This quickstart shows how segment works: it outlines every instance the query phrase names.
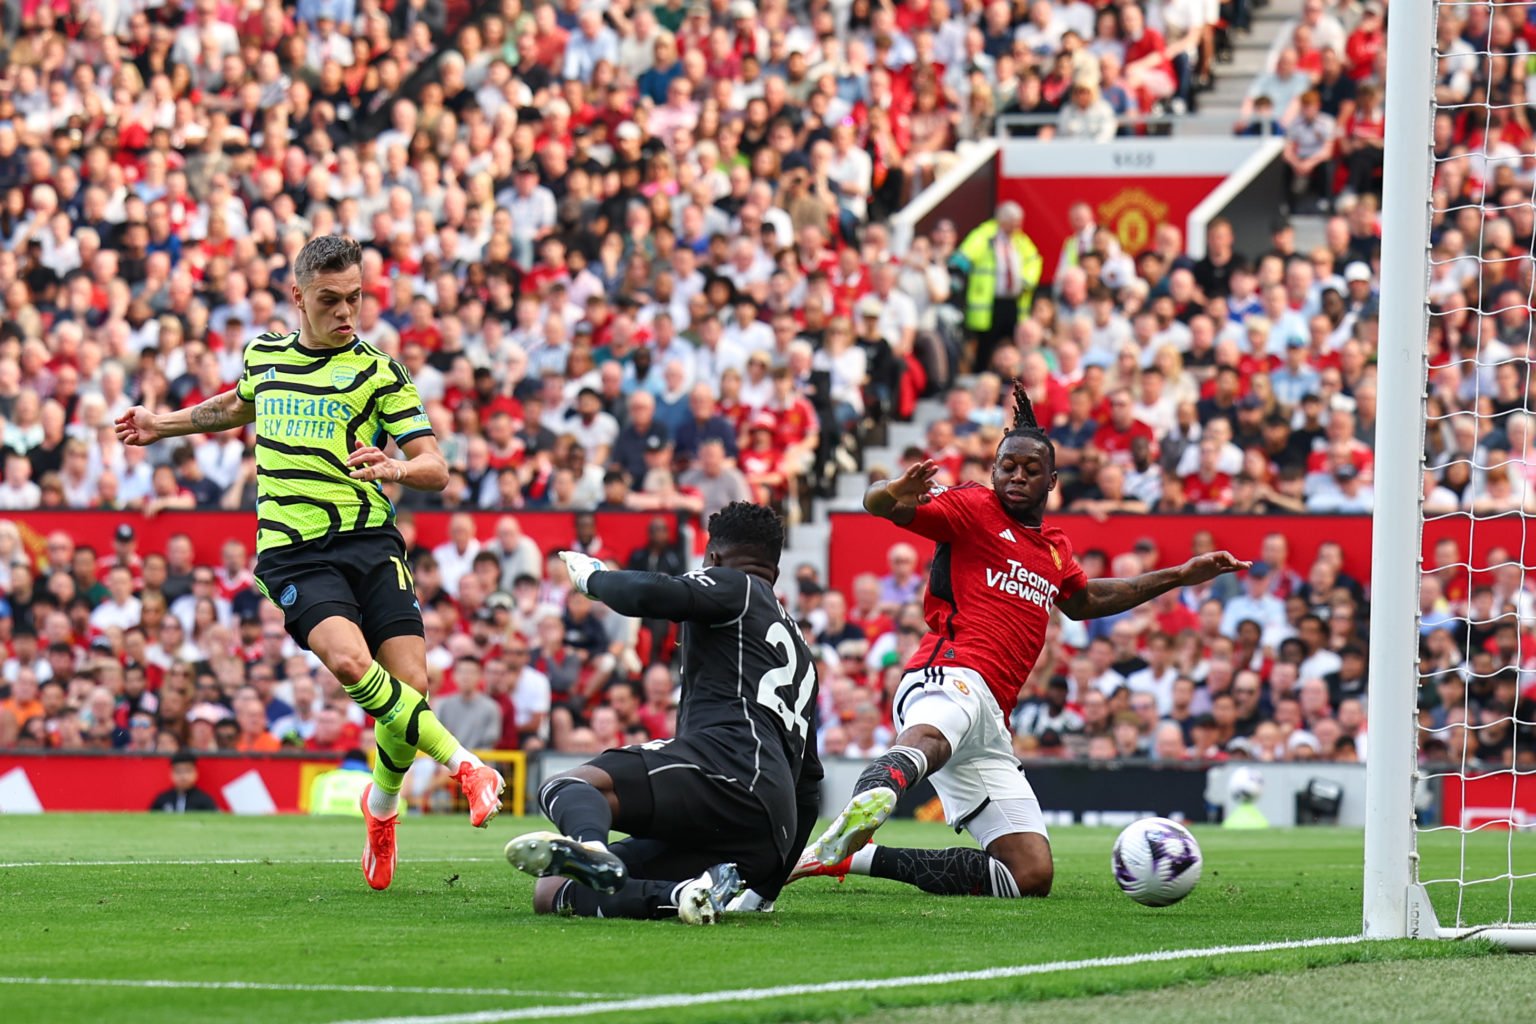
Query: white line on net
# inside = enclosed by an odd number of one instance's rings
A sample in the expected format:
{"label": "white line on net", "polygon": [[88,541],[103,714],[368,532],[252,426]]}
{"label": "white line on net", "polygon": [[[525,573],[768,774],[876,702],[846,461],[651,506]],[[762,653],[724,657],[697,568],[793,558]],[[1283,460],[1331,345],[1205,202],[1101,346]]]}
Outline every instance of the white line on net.
{"label": "white line on net", "polygon": [[[1504,775],[1519,777],[1536,775],[1536,769],[1527,770],[1505,769],[1498,769],[1476,774],[1472,774],[1464,776],[1450,772],[1421,773],[1420,777],[1425,780],[1439,778],[1465,778],[1470,780],[1475,779],[1492,778]],[[1422,731],[1440,731],[1426,729],[1421,726]]]}
{"label": "white line on net", "polygon": [[[1454,884],[1464,889],[1480,885],[1501,882],[1511,882],[1536,878],[1536,872],[1524,873],[1506,872],[1498,875],[1469,880],[1453,878],[1435,879],[1422,882],[1424,886],[1435,885]],[[1512,914],[1509,920],[1513,920]]]}
{"label": "white line on net", "polygon": [[1449,831],[1457,832],[1474,833],[1487,829],[1495,828],[1506,829],[1536,829],[1536,821],[1527,821],[1509,818],[1493,818],[1473,826],[1440,825],[1436,826],[1424,826],[1417,828],[1420,834]]}

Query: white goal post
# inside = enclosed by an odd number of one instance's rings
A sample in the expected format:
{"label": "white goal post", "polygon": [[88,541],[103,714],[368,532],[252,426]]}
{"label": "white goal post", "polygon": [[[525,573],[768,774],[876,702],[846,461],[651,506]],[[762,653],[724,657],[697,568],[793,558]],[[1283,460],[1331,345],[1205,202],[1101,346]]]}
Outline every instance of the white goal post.
{"label": "white goal post", "polygon": [[[1536,833],[1511,801],[1507,818],[1470,825],[1466,816],[1428,828],[1420,823],[1418,802],[1427,783],[1462,784],[1472,775],[1507,774],[1511,795],[1523,780],[1512,750],[1509,767],[1468,767],[1466,730],[1479,728],[1463,709],[1460,771],[1420,770],[1420,614],[1429,350],[1432,218],[1448,211],[1436,210],[1432,184],[1437,170],[1433,133],[1438,107],[1436,88],[1443,69],[1436,33],[1443,0],[1402,0],[1391,5],[1387,39],[1386,127],[1383,182],[1381,281],[1370,648],[1370,725],[1366,775],[1367,824],[1365,834],[1363,920],[1366,937],[1484,938],[1521,950],[1536,951],[1536,917],[1536,858]],[[1421,868],[1420,841],[1430,831],[1438,844],[1460,842],[1459,867],[1450,878]],[[1466,579],[1491,569],[1469,542],[1464,552]],[[1504,0],[1444,1],[1446,7],[1515,10]],[[1479,515],[1463,511],[1468,541],[1475,540]],[[1474,376],[1493,370],[1479,357],[1464,371]],[[1497,900],[1463,900],[1474,887],[1480,895],[1497,890]],[[1523,583],[1529,567],[1523,549],[1515,554]],[[1480,865],[1468,855],[1469,842],[1488,854]],[[1428,892],[1448,893],[1437,916]],[[1490,132],[1485,132],[1479,157],[1487,168]],[[1507,725],[1512,731],[1522,725],[1513,711]],[[1480,304],[1481,276],[1470,304]],[[1491,63],[1492,53],[1472,55]],[[1502,859],[1503,871],[1487,866]],[[1524,373],[1534,369],[1522,356]]]}

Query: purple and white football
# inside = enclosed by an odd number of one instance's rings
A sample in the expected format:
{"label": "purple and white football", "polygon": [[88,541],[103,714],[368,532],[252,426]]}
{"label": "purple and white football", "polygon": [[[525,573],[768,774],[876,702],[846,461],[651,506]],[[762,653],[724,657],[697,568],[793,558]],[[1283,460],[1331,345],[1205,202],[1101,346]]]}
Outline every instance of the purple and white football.
{"label": "purple and white football", "polygon": [[1200,879],[1203,859],[1198,843],[1186,827],[1167,818],[1155,817],[1140,820],[1126,827],[1115,840],[1112,862],[1116,882],[1124,892],[1137,902],[1147,906],[1160,907],[1173,904],[1184,898]]}

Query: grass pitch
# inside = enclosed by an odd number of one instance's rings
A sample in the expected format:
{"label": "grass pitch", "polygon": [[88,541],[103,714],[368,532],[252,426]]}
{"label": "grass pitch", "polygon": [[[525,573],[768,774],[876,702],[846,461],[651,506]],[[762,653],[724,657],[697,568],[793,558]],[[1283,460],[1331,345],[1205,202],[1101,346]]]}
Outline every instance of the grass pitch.
{"label": "grass pitch", "polygon": [[[1062,829],[1053,837],[1057,861],[1056,893],[1045,901],[937,898],[885,881],[811,879],[788,889],[774,914],[734,917],[709,930],[672,923],[534,918],[530,909],[532,881],[505,865],[500,846],[536,822],[499,819],[486,835],[456,818],[410,819],[401,826],[401,864],[391,891],[374,894],[360,876],[361,821],[125,815],[0,818],[0,1009],[9,1021],[282,1021],[298,1024],[431,1018],[437,1024],[560,1019],[624,1022],[940,1021],[936,1011],[893,1008],[945,1006],[944,1024],[1013,1021],[1044,1000],[1079,999],[1080,1019],[1120,1017],[1110,994],[1183,985],[1158,994],[1155,1005],[1195,1020],[1209,1003],[1191,983],[1217,983],[1232,998],[1267,998],[1255,975],[1352,964],[1365,1008],[1391,1009],[1393,1020],[1425,1019],[1406,977],[1431,979],[1451,965],[1410,964],[1410,960],[1480,957],[1492,951],[1483,945],[1412,942],[1348,944],[1126,963],[1134,954],[1356,935],[1360,920],[1360,833],[1322,829],[1240,833],[1195,829],[1205,851],[1205,876],[1190,897],[1170,909],[1141,908],[1119,893],[1109,871],[1110,830]],[[1468,874],[1497,875],[1516,853],[1532,856],[1530,837],[1470,836]],[[1507,901],[1536,918],[1536,892],[1496,883],[1468,890],[1468,920],[1502,918]],[[883,842],[947,846],[955,836],[940,826],[897,821],[881,831]],[[1425,859],[1454,873],[1463,853],[1459,842],[1430,836]],[[930,975],[1056,964],[1038,973],[945,982]],[[917,981],[870,990],[804,991],[804,986],[895,977]],[[1317,1003],[1288,1007],[1277,997],[1265,1003],[1268,1019],[1316,1019]],[[1067,960],[1123,958],[1087,969],[1062,968]],[[1488,961],[1489,970],[1536,971],[1524,959],[1515,968]],[[1342,1010],[1337,1020],[1375,1019]]]}

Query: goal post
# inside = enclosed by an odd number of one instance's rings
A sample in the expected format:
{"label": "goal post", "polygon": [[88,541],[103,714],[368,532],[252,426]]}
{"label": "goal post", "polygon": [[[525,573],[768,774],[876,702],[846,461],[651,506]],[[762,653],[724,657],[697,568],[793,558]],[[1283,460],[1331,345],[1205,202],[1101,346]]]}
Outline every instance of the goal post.
{"label": "goal post", "polygon": [[[1468,756],[1482,729],[1500,725],[1474,718],[1469,696],[1456,726],[1461,730],[1459,766],[1420,769],[1420,691],[1427,678],[1420,664],[1421,586],[1424,579],[1425,477],[1427,430],[1444,431],[1455,415],[1478,417],[1484,378],[1491,379],[1497,364],[1478,341],[1476,358],[1450,353],[1474,392],[1470,410],[1450,408],[1432,419],[1428,414],[1431,318],[1454,312],[1480,319],[1490,315],[1484,299],[1483,238],[1475,239],[1478,266],[1461,309],[1431,311],[1431,280],[1437,268],[1430,248],[1432,221],[1458,214],[1460,208],[1437,208],[1434,187],[1438,170],[1433,126],[1439,112],[1483,118],[1480,151],[1444,157],[1446,161],[1477,158],[1488,182],[1503,152],[1490,152],[1491,101],[1437,105],[1436,86],[1447,68],[1436,38],[1443,0],[1393,4],[1388,25],[1382,222],[1369,679],[1369,744],[1366,761],[1363,932],[1369,938],[1485,938],[1518,950],[1536,950],[1536,923],[1536,825],[1517,808],[1515,793],[1536,771],[1520,768],[1517,745],[1508,752],[1509,764],[1474,762]],[[1444,791],[1493,777],[1508,781],[1508,806],[1474,822],[1461,799],[1456,820],[1420,823],[1420,788],[1433,781]],[[1493,517],[1468,509],[1430,517],[1442,529],[1452,519],[1464,561],[1451,567],[1469,583],[1494,571],[1477,525]],[[1493,67],[1492,14],[1516,6],[1500,0],[1444,1],[1447,9],[1486,8],[1490,36],[1456,57]],[[1421,838],[1439,832],[1428,842],[1460,844],[1455,870],[1421,871]],[[1530,622],[1518,615],[1529,566],[1523,524],[1511,559],[1521,572],[1514,616],[1520,636]],[[1445,456],[1481,473],[1498,467],[1478,464],[1480,446],[1470,454]],[[1518,697],[1503,724],[1518,738],[1521,722]],[[1486,194],[1476,215],[1481,224],[1497,200]],[[1528,352],[1517,358],[1523,374],[1536,373]],[[1438,916],[1429,889],[1444,896]],[[1536,413],[1536,402],[1526,397],[1523,413]],[[1457,671],[1470,671],[1471,649]],[[1462,628],[1472,635],[1469,609]],[[1532,512],[1506,513],[1526,519]],[[1536,394],[1527,379],[1525,395]]]}
{"label": "goal post", "polygon": [[1367,758],[1364,899],[1364,933],[1369,937],[1404,937],[1409,934],[1409,896],[1415,884],[1414,788],[1417,773],[1418,605],[1422,542],[1422,468],[1424,452],[1428,309],[1430,186],[1433,175],[1433,144],[1436,4],[1421,2],[1394,5],[1388,26],[1383,184],[1380,325],[1378,347],[1378,407],[1375,446],[1375,497],[1372,539],[1372,589],[1369,670],[1370,743]]}

